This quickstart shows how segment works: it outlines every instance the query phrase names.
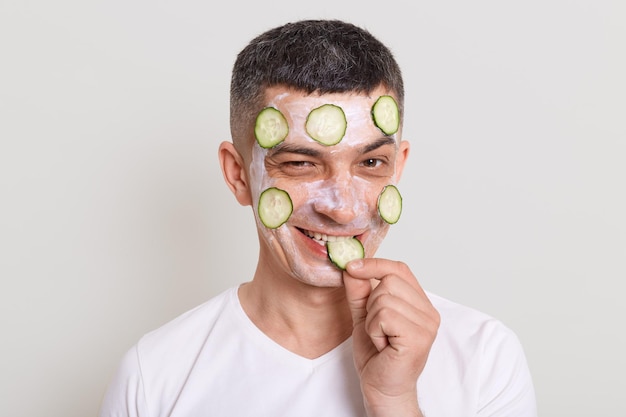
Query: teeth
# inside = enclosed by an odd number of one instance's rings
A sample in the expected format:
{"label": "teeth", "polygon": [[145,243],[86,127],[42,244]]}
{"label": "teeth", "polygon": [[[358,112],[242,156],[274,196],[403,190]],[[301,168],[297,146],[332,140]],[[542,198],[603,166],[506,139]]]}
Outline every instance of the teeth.
{"label": "teeth", "polygon": [[349,239],[351,237],[347,236],[337,236],[329,235],[317,232],[307,231],[309,230],[303,230],[304,233],[309,237],[321,243],[324,243],[329,241],[332,242],[339,240],[345,239]]}

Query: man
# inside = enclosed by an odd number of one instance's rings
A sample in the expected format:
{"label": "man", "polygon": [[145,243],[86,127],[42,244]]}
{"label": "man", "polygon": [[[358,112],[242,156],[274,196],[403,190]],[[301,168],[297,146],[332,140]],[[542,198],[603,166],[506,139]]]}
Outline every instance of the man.
{"label": "man", "polygon": [[[404,95],[401,72],[389,49],[367,32],[341,21],[301,21],[272,29],[253,40],[236,58],[231,87],[231,141],[220,145],[219,156],[225,181],[240,204],[253,207],[260,245],[257,269],[251,281],[223,293],[142,338],[125,357],[103,403],[101,417],[118,416],[394,416],[536,416],[534,392],[524,354],[515,335],[495,319],[425,292],[406,263],[373,257],[391,224],[379,202],[384,189],[397,186],[409,152],[409,143],[401,139]],[[333,244],[362,246],[364,257],[337,262],[345,253],[334,252]],[[400,197],[391,195],[390,211],[398,209]]]}

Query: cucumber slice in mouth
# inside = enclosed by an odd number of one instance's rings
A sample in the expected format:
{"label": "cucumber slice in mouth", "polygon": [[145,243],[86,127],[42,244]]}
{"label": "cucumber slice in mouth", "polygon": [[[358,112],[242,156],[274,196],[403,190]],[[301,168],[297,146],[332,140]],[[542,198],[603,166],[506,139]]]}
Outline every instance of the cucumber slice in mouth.
{"label": "cucumber slice in mouth", "polygon": [[344,112],[342,108],[336,105],[330,104],[325,104],[312,110],[307,117],[305,127],[306,131],[311,138],[324,145],[329,146],[337,144],[341,141],[345,134],[347,126],[347,120]]}
{"label": "cucumber slice in mouth", "polygon": [[355,259],[360,259],[364,257],[364,248],[361,242],[356,237],[348,237],[346,238],[342,238],[332,241],[325,242],[329,259],[335,265],[342,270],[345,270],[348,262]]}
{"label": "cucumber slice in mouth", "polygon": [[260,196],[257,209],[260,220],[267,228],[276,229],[285,223],[289,218],[293,211],[293,206],[292,201],[288,193],[284,190],[275,187],[271,187],[263,191]]}
{"label": "cucumber slice in mouth", "polygon": [[393,185],[386,185],[383,189],[378,198],[378,210],[379,214],[383,220],[390,224],[394,224],[399,220],[402,209],[402,198],[398,189]]}
{"label": "cucumber slice in mouth", "polygon": [[257,115],[254,132],[257,141],[262,148],[271,148],[282,142],[288,134],[289,130],[288,124],[283,114],[278,109],[271,107],[266,107]]}
{"label": "cucumber slice in mouth", "polygon": [[372,107],[372,117],[375,125],[386,135],[392,135],[398,131],[400,118],[398,105],[393,97],[388,95],[383,95],[378,98]]}

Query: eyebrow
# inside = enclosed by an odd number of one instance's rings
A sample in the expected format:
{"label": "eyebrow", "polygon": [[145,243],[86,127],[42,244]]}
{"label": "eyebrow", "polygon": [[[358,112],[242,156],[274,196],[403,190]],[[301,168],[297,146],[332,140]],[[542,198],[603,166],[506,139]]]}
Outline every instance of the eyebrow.
{"label": "eyebrow", "polygon": [[283,142],[270,150],[268,156],[274,156],[279,155],[285,153],[290,153],[308,156],[315,157],[321,157],[321,152],[315,149],[303,146],[296,145]]}
{"label": "eyebrow", "polygon": [[[322,152],[313,148],[283,142],[270,150],[268,156],[273,157],[277,155],[288,153],[296,154],[313,157],[322,157]],[[359,154],[366,154],[387,145],[396,145],[396,139],[392,137],[383,137],[359,149]]]}
{"label": "eyebrow", "polygon": [[361,154],[365,154],[375,150],[381,147],[392,144],[395,145],[397,140],[393,137],[387,136],[379,139],[374,142],[367,145],[362,148],[361,149]]}

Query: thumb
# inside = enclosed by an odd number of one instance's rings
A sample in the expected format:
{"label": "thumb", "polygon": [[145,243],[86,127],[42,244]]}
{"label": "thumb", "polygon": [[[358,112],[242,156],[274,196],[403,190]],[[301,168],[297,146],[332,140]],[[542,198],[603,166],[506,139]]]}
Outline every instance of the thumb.
{"label": "thumb", "polygon": [[346,293],[346,296],[353,320],[353,326],[365,320],[367,314],[366,307],[369,296],[372,290],[372,287],[369,279],[355,278],[345,271],[343,273],[343,280]]}

